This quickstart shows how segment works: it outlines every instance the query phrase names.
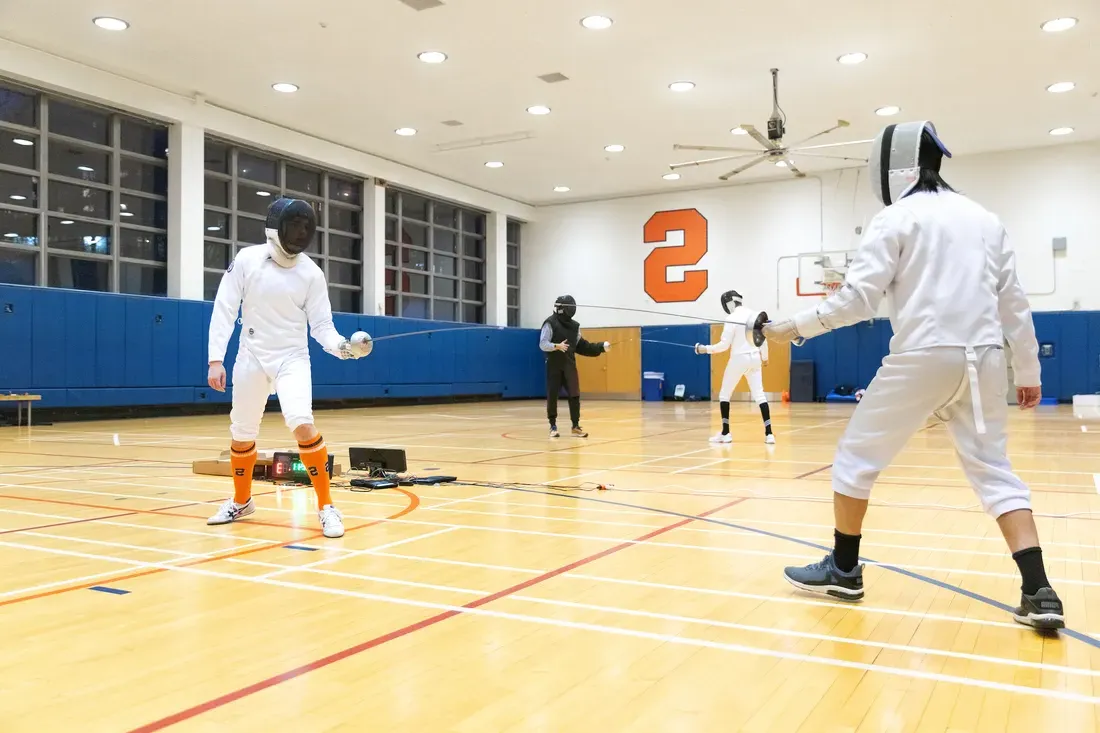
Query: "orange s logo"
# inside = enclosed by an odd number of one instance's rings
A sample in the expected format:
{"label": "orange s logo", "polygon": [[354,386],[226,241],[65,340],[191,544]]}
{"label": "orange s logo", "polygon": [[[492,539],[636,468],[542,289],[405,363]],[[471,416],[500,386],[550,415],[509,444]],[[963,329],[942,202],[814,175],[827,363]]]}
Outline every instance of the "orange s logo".
{"label": "orange s logo", "polygon": [[644,242],[649,243],[661,243],[667,241],[669,232],[679,231],[683,232],[683,244],[678,246],[659,246],[654,248],[644,261],[644,289],[652,300],[659,303],[680,302],[694,302],[705,292],[708,286],[708,274],[706,270],[685,271],[683,281],[668,281],[668,267],[697,265],[708,251],[707,220],[696,208],[656,212],[644,225]]}

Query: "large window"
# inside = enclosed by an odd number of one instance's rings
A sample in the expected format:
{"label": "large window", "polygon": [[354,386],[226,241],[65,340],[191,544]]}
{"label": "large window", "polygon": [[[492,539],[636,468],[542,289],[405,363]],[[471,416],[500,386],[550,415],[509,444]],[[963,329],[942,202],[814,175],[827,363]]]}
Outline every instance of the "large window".
{"label": "large window", "polygon": [[336,312],[361,313],[363,300],[363,239],[362,181],[312,168],[307,165],[209,138],[205,142],[205,196],[204,293],[207,300],[214,299],[223,272],[241,248],[266,242],[265,222],[268,206],[281,196],[306,200],[316,209],[319,231],[313,244],[306,252],[325,272],[332,308]]}
{"label": "large window", "polygon": [[164,296],[167,292],[167,157],[168,129],[163,125],[0,82],[0,282],[99,291]]}
{"label": "large window", "polygon": [[403,317],[485,324],[486,267],[485,258],[486,214],[403,191],[386,189],[385,257],[385,314]]}
{"label": "large window", "polygon": [[520,288],[520,246],[522,230],[522,225],[519,221],[508,220],[506,227],[507,267],[507,326],[518,327],[520,320]]}

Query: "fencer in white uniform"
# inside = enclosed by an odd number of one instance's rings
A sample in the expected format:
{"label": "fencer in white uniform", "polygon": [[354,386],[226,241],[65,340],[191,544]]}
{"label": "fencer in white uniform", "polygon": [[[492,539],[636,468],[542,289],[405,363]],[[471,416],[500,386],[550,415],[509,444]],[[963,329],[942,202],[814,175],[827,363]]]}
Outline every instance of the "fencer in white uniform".
{"label": "fencer in white uniform", "polygon": [[[751,397],[760,409],[765,431],[765,443],[774,445],[775,441],[771,426],[770,409],[763,389],[762,367],[768,361],[768,348],[766,340],[758,347],[751,338],[753,324],[745,321],[756,318],[757,312],[751,312],[743,306],[743,298],[736,290],[730,290],[721,295],[721,306],[728,316],[718,343],[712,345],[696,344],[695,351],[699,354],[715,354],[731,351],[724,373],[719,395],[720,412],[722,423],[721,432],[709,439],[711,443],[726,444],[733,442],[730,433],[730,399],[738,383],[744,377],[749,387]],[[729,310],[732,302],[733,310]]]}
{"label": "fencer in white uniform", "polygon": [[1041,398],[1038,349],[1029,303],[1017,278],[1004,227],[996,216],[949,187],[939,175],[943,155],[951,156],[928,121],[886,126],[874,141],[870,155],[870,184],[885,207],[869,224],[842,286],[817,306],[764,327],[765,336],[774,340],[796,341],[874,317],[884,294],[888,299],[893,334],[889,352],[856,409],[837,447],[832,472],[836,526],[833,552],[820,563],[785,570],[786,579],[797,587],[855,601],[864,596],[859,544],[862,522],[875,479],[933,413],[945,421],[963,470],[986,512],[996,519],[1022,575],[1022,600],[1013,615],[1018,622],[1047,630],[1064,627],[1063,607],[1046,576],[1027,487],[1013,472],[1006,455],[1007,367],[1003,345],[1006,337],[1011,347],[1019,407],[1033,408]]}
{"label": "fencer in white uniform", "polygon": [[311,258],[301,254],[312,241],[317,223],[312,206],[301,200],[279,199],[270,206],[266,225],[267,243],[243,248],[225,272],[216,295],[209,333],[210,386],[225,390],[224,356],[240,312],[241,335],[232,377],[231,452],[235,493],[207,523],[224,525],[256,511],[251,495],[251,480],[257,454],[255,443],[269,396],[277,393],[284,421],[298,440],[300,457],[307,468],[318,497],[319,518],[326,537],[343,536],[342,515],[332,504],[327,470],[328,452],[323,440],[313,424],[311,368],[306,330],[329,353],[341,359],[365,357],[371,345],[353,344],[338,333],[333,324],[327,285],[323,272]]}

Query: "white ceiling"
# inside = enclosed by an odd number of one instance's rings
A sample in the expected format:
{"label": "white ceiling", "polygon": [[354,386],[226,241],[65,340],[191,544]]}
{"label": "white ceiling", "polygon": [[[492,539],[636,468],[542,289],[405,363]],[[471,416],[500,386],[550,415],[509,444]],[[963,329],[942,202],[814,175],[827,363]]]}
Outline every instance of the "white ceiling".
{"label": "white ceiling", "polygon": [[[744,145],[748,139],[729,135],[730,128],[745,122],[764,130],[771,110],[770,67],[780,67],[780,103],[788,116],[787,142],[794,142],[846,118],[852,126],[815,142],[870,139],[885,122],[873,110],[888,104],[903,108],[893,120],[932,119],[955,155],[1100,139],[1100,6],[1093,0],[1033,0],[885,2],[881,0],[735,2],[724,0],[446,0],[442,7],[416,12],[397,0],[42,0],[34,2],[0,0],[0,36],[175,92],[203,94],[210,102],[525,202],[543,204],[712,184],[731,164],[685,169],[681,181],[664,182],[667,165],[697,156],[672,150],[672,144]],[[438,153],[436,144],[529,132],[530,140]],[[119,34],[100,30],[90,20],[100,14],[129,20],[132,28]],[[1063,15],[1079,18],[1078,26],[1064,33],[1043,33],[1039,23]],[[578,21],[595,13],[615,19],[609,30],[587,31]],[[423,50],[442,50],[450,57],[443,65],[424,65],[415,56]],[[740,180],[791,175],[770,165],[761,165]],[[835,57],[857,50],[870,57],[858,66],[839,65]],[[1076,91],[1050,94],[1044,88],[1058,81],[1076,81]],[[667,84],[683,79],[698,84],[690,93],[671,93]],[[302,87],[296,94],[278,94],[270,86],[286,80]],[[537,75],[563,72],[570,81],[546,85]],[[822,170],[828,162],[795,158],[804,171]],[[551,115],[535,117],[524,110],[539,103],[552,107]],[[1074,126],[1075,134],[1052,139],[1049,128]],[[397,137],[395,127],[418,128],[415,137]],[[604,153],[610,142],[627,146],[623,153]],[[485,169],[487,160],[503,161],[503,169]],[[454,118],[465,124],[451,128],[440,123]],[[553,193],[555,185],[570,186],[570,193]]]}

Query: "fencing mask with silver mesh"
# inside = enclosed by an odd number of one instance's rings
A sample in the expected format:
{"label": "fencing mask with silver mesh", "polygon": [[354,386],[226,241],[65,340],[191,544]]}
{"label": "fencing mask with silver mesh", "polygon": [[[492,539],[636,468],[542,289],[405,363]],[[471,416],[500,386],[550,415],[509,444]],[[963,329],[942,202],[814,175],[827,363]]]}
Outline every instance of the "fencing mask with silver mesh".
{"label": "fencing mask with silver mesh", "polygon": [[922,168],[930,168],[938,172],[939,162],[943,156],[951,157],[951,153],[938,137],[934,124],[928,120],[888,125],[879,133],[872,144],[869,159],[870,182],[875,196],[885,205],[891,205],[907,195],[917,182]]}

